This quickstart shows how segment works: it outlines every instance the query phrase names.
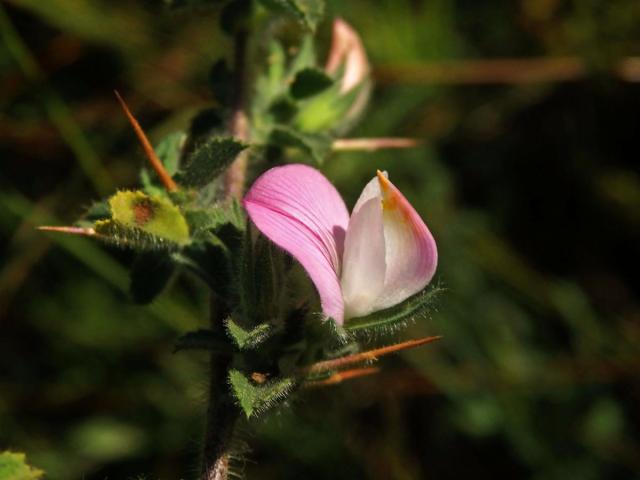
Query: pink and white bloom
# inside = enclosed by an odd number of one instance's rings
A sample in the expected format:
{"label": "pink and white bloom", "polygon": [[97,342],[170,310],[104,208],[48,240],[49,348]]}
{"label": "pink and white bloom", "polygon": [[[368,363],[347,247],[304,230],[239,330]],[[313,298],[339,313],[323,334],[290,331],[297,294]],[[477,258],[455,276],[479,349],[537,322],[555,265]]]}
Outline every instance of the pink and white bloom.
{"label": "pink and white bloom", "polygon": [[332,42],[325,67],[325,71],[330,74],[334,74],[338,72],[340,67],[344,65],[344,70],[340,87],[341,92],[345,93],[359,85],[368,77],[370,68],[365,49],[357,32],[346,22],[340,18],[336,18],[333,23]]}
{"label": "pink and white bloom", "polygon": [[323,313],[341,325],[345,319],[363,316],[395,305],[423,289],[433,277],[437,263],[437,249],[433,237],[424,222],[403,195],[388,179],[386,173],[380,172],[366,185],[350,216],[344,202],[335,188],[317,169],[301,164],[293,164],[270,169],[257,179],[245,197],[243,203],[252,221],[263,234],[298,260],[309,275],[319,293]]}

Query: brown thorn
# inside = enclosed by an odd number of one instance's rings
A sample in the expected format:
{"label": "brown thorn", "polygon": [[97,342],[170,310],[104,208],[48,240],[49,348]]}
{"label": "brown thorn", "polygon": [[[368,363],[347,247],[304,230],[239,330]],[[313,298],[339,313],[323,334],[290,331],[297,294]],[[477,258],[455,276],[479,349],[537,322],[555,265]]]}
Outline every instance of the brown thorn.
{"label": "brown thorn", "polygon": [[131,112],[126,103],[117,90],[114,92],[126,116],[134,130],[149,162],[151,166],[156,173],[167,191],[172,192],[178,190],[178,186],[169,174],[155,152],[146,135],[136,119]]}
{"label": "brown thorn", "polygon": [[396,138],[389,137],[385,138],[351,138],[335,140],[332,145],[332,149],[335,151],[373,151],[383,149],[394,149],[413,148],[421,145],[423,141],[413,138]]}
{"label": "brown thorn", "polygon": [[358,368],[335,373],[325,379],[305,382],[303,385],[304,388],[315,388],[329,386],[337,384],[347,380],[353,379],[378,373],[381,369],[374,367],[367,367],[365,368]]}
{"label": "brown thorn", "polygon": [[339,368],[356,363],[366,361],[375,361],[379,357],[403,350],[413,348],[436,341],[442,338],[441,336],[431,336],[418,339],[414,339],[403,342],[358,353],[334,359],[318,362],[303,369],[303,373],[316,373],[339,369]]}
{"label": "brown thorn", "polygon": [[51,232],[64,233],[83,236],[87,236],[92,237],[97,235],[96,231],[92,228],[88,228],[68,226],[38,226],[37,229],[41,231]]}

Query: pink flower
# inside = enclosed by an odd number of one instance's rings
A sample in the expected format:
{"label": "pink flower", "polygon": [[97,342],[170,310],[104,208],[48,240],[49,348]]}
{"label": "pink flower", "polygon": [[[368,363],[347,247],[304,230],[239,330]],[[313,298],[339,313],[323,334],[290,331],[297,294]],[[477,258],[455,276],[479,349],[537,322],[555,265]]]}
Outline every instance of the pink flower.
{"label": "pink flower", "polygon": [[336,189],[318,170],[305,165],[293,164],[271,169],[258,178],[245,197],[243,203],[252,221],[262,233],[300,262],[317,288],[324,314],[341,324],[347,319],[361,316],[396,305],[424,288],[433,277],[437,263],[437,249],[434,239],[424,222],[403,195],[388,179],[386,173],[379,172],[365,187],[350,216],[344,203]]}
{"label": "pink flower", "polygon": [[345,93],[349,91],[362,83],[368,76],[370,68],[365,49],[358,34],[348,23],[338,17],[334,20],[333,27],[332,42],[325,68],[326,72],[330,74],[336,74],[344,64],[344,70],[341,82],[341,92]]}

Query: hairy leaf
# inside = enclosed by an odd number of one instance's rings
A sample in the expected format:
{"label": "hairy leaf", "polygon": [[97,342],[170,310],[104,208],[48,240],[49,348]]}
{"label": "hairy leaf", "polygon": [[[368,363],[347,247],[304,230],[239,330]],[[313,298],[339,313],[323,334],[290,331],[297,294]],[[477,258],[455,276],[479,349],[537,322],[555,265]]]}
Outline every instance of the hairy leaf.
{"label": "hairy leaf", "polygon": [[113,221],[124,227],[139,229],[149,234],[169,241],[179,245],[186,245],[190,239],[187,222],[178,208],[166,198],[157,196],[151,196],[139,191],[121,191],[112,196],[109,200]]}
{"label": "hairy leaf", "polygon": [[286,147],[294,147],[299,149],[310,156],[316,163],[321,164],[331,151],[332,140],[329,136],[317,133],[307,133],[301,132],[287,126],[279,125],[272,130],[270,137],[270,142],[276,145]]}
{"label": "hairy leaf", "polygon": [[198,148],[190,157],[186,166],[181,171],[176,174],[175,179],[178,183],[186,187],[193,188],[200,188],[205,186],[222,173],[235,159],[239,153],[248,146],[242,143],[237,140],[230,137],[218,137],[210,140]]}
{"label": "hairy leaf", "polygon": [[262,323],[249,330],[242,327],[231,318],[229,318],[224,322],[228,333],[240,350],[245,350],[254,349],[272,335],[274,328],[270,323]]}
{"label": "hairy leaf", "polygon": [[168,239],[154,235],[146,231],[136,227],[129,227],[113,220],[97,221],[94,228],[98,239],[108,244],[121,248],[132,249],[138,251],[175,251],[179,249],[180,245]]}
{"label": "hairy leaf", "polygon": [[234,395],[240,407],[241,407],[247,418],[260,414],[273,407],[285,399],[295,386],[295,381],[290,378],[283,378],[262,383],[257,383],[251,380],[238,370],[232,369],[229,373],[229,381]]}

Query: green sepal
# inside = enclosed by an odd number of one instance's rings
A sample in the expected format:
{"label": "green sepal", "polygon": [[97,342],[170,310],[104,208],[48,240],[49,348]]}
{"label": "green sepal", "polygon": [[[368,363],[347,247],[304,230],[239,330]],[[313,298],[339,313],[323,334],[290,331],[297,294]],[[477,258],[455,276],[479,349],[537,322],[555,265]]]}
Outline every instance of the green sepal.
{"label": "green sepal", "polygon": [[223,338],[221,338],[212,331],[205,329],[201,329],[189,332],[188,332],[177,339],[174,346],[174,353],[183,350],[204,350],[219,353],[225,353],[229,354],[233,352],[232,346]]}
{"label": "green sepal", "polygon": [[166,251],[170,252],[178,250],[181,246],[174,242],[165,238],[154,235],[139,228],[126,226],[114,220],[103,220],[95,223],[94,228],[96,234],[96,238],[109,245],[125,249],[130,249],[138,251]]}
{"label": "green sepal", "polygon": [[317,68],[304,68],[296,73],[294,80],[290,87],[290,94],[297,99],[304,99],[316,95],[330,87],[334,83],[333,79],[324,72],[324,71]]}
{"label": "green sepal", "polygon": [[174,176],[175,180],[181,185],[188,188],[201,188],[207,185],[222,173],[235,159],[239,153],[247,147],[247,145],[231,137],[217,137],[208,141],[195,150],[190,156],[188,162],[184,168]]}
{"label": "green sepal", "polygon": [[134,261],[130,271],[130,283],[129,290],[132,300],[138,304],[149,304],[163,291],[171,279],[176,269],[176,264],[166,252],[140,252]]}
{"label": "green sepal", "polygon": [[295,381],[291,378],[284,378],[267,381],[261,384],[255,383],[238,370],[233,369],[229,371],[229,382],[235,399],[247,418],[261,414],[285,400],[291,392],[295,386]]}
{"label": "green sepal", "polygon": [[129,228],[142,230],[152,236],[163,239],[181,246],[188,244],[190,240],[188,224],[179,209],[171,201],[164,197],[148,195],[139,191],[121,191],[110,197],[109,202],[113,221],[118,225]]}
{"label": "green sepal", "polygon": [[350,319],[345,322],[344,328],[346,332],[357,334],[361,333],[366,334],[390,334],[404,327],[408,323],[414,321],[415,319],[427,316],[432,309],[436,298],[444,289],[438,286],[429,287],[405,300],[399,304],[387,309],[375,312],[366,316]]}
{"label": "green sepal", "polygon": [[29,466],[26,462],[26,455],[23,453],[19,453],[8,451],[0,452],[0,480],[38,480],[44,476],[44,472],[36,468]]}
{"label": "green sepal", "polygon": [[278,125],[272,129],[269,141],[272,144],[283,147],[294,147],[309,155],[318,164],[322,164],[331,151],[332,143],[332,139],[330,136],[318,133],[305,133],[283,125]]}
{"label": "green sepal", "polygon": [[231,318],[228,318],[225,322],[225,326],[229,336],[234,342],[240,350],[248,350],[256,348],[271,336],[274,330],[274,326],[268,323],[262,323],[249,330],[246,329],[241,326]]}
{"label": "green sepal", "polygon": [[297,19],[301,24],[314,33],[324,14],[325,6],[324,0],[260,0],[265,7],[275,11],[285,12]]}
{"label": "green sepal", "polygon": [[[340,91],[339,82],[334,83],[333,87],[324,90],[316,95],[298,103],[298,110],[295,117],[292,121],[295,127],[305,132],[317,132],[321,131],[342,132],[346,131],[356,122],[364,108],[370,87],[370,82],[366,81],[345,93]],[[359,102],[363,102],[363,106],[356,106]]]}

